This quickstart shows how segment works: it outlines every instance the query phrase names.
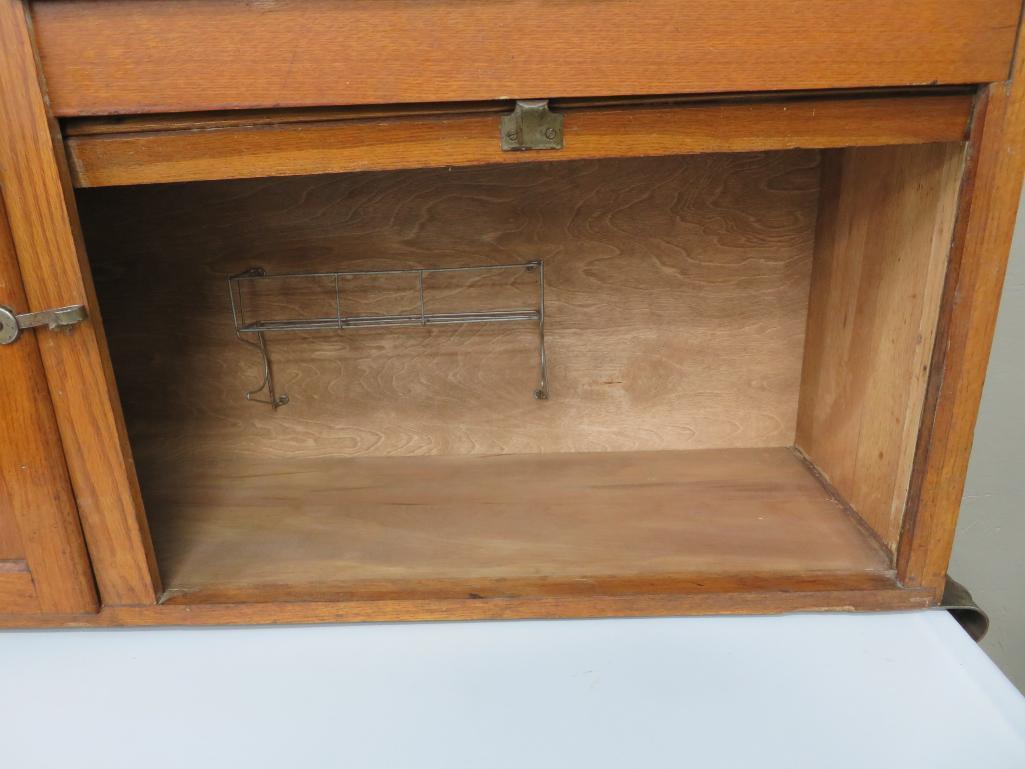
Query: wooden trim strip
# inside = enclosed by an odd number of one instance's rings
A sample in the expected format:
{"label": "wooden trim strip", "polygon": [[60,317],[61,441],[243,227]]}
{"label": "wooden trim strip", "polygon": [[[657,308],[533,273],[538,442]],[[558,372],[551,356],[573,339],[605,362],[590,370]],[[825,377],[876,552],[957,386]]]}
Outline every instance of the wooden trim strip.
{"label": "wooden trim strip", "polygon": [[710,92],[729,92],[991,82],[1006,79],[1014,45],[1021,0],[848,0],[813,4],[799,0],[647,0],[640,8],[635,0],[545,3],[534,0],[464,3],[429,0],[277,0],[271,3],[242,0],[43,0],[32,3],[39,48],[54,112],[61,116],[312,106]]}
{"label": "wooden trim strip", "polygon": [[0,0],[0,165],[11,233],[30,311],[85,303],[91,318],[67,333],[41,333],[37,338],[79,512],[103,602],[108,605],[154,603],[159,587],[159,580],[91,278],[81,241],[67,170],[45,104],[28,26],[27,11],[22,0]]}
{"label": "wooden trim strip", "polygon": [[502,153],[499,143],[499,118],[496,114],[419,115],[385,119],[334,120],[268,125],[260,123],[204,129],[148,130],[124,134],[87,134],[68,137],[66,145],[75,186],[83,187],[449,166],[683,154],[963,141],[973,97],[967,94],[932,96],[868,97],[847,100],[832,98],[625,108],[575,108],[566,111],[564,150]]}
{"label": "wooden trim strip", "polygon": [[316,623],[578,618],[773,614],[810,611],[887,611],[928,608],[937,604],[931,591],[893,587],[885,589],[841,591],[708,593],[681,595],[643,595],[548,598],[422,600],[385,600],[381,601],[178,605],[104,608],[98,615],[77,617],[57,616],[0,616],[0,627],[77,627],[179,625],[247,625]]}
{"label": "wooden trim strip", "polygon": [[[332,122],[344,120],[463,115],[510,112],[513,103],[508,100],[496,101],[423,103],[338,107],[287,108],[154,114],[72,117],[61,120],[64,137],[161,131],[284,125],[290,123]],[[551,109],[561,111],[589,108],[632,108],[686,106],[716,103],[740,104],[808,100],[959,95],[974,95],[976,86],[930,86],[923,88],[884,88],[708,94],[688,94],[571,99],[553,99],[548,102]]]}
{"label": "wooden trim strip", "polygon": [[243,110],[163,114],[151,115],[130,115],[70,118],[62,120],[62,134],[66,137],[189,130],[306,124],[352,120],[392,119],[406,117],[426,117],[508,112],[511,108],[508,102],[480,102],[373,106],[361,107]]}
{"label": "wooden trim strip", "polygon": [[1025,135],[1025,57],[1017,58],[1013,80],[988,86],[982,93],[974,117],[965,181],[962,191],[927,393],[925,419],[918,438],[915,464],[898,554],[898,574],[902,584],[930,589],[938,598],[942,593],[956,529],[973,438],[1021,190],[1025,161],[1020,138]]}
{"label": "wooden trim strip", "polygon": [[282,602],[328,602],[367,603],[373,601],[424,601],[465,599],[470,592],[478,600],[538,599],[545,598],[587,600],[629,595],[676,596],[706,594],[851,591],[890,589],[896,584],[894,570],[883,571],[810,573],[787,575],[778,573],[725,575],[665,574],[563,578],[482,579],[471,584],[465,579],[395,580],[390,582],[310,585],[260,585],[218,588],[168,589],[160,601],[164,605],[262,604]]}

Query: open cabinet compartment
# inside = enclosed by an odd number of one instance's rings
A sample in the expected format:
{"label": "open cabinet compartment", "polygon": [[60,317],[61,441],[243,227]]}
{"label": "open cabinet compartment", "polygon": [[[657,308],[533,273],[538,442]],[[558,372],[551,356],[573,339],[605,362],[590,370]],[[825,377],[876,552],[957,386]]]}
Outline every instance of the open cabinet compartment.
{"label": "open cabinet compartment", "polygon": [[[894,563],[915,452],[962,170],[964,145],[954,143],[623,158],[133,186],[77,191],[79,211],[167,602],[545,597],[769,591],[865,590],[897,587]],[[261,354],[235,336],[227,279],[252,268],[318,277],[280,280],[281,289],[247,297],[270,320],[340,316],[369,317],[539,308],[537,272],[518,270],[439,273],[426,298],[414,273],[337,278],[336,273],[515,265],[542,262],[549,399],[538,399],[538,325],[533,316],[502,323],[290,330],[265,334],[277,390],[290,398],[280,409],[244,398],[262,379]]]}

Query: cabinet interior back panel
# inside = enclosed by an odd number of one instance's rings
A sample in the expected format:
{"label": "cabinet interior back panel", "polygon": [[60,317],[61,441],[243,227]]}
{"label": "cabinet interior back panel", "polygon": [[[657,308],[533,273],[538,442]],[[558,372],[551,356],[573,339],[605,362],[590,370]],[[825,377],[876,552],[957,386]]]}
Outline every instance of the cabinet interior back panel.
{"label": "cabinet interior back panel", "polygon": [[[305,177],[80,191],[79,203],[117,377],[134,448],[141,462],[170,458],[391,456],[616,451],[785,446],[794,440],[819,181],[818,153],[795,151]],[[546,330],[551,399],[537,402],[537,330],[528,323],[304,332],[267,336],[277,385],[292,401],[277,411],[242,397],[262,376],[259,355],[234,337],[226,277],[256,265],[273,272],[449,267],[521,262],[544,259]],[[483,301],[530,295],[512,279],[492,285],[445,283],[442,297],[447,309],[477,309]],[[345,297],[355,307],[372,307],[396,296],[370,285]],[[306,311],[302,295],[286,292],[266,300],[279,311]]]}

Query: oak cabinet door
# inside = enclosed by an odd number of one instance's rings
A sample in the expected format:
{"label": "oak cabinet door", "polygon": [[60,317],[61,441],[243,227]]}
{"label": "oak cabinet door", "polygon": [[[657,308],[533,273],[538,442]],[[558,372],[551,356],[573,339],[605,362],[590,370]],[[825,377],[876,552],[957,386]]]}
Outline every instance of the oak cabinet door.
{"label": "oak cabinet door", "polygon": [[[75,332],[24,331],[12,343],[0,345],[0,365],[4,395],[0,409],[0,615],[29,613],[58,614],[93,612],[97,607],[97,600],[48,386],[41,362],[36,334]],[[27,309],[6,209],[0,199],[0,304],[19,312]]]}
{"label": "oak cabinet door", "polygon": [[[0,243],[0,302],[24,313],[77,305],[85,307],[88,316],[68,331],[28,331],[14,343],[0,347],[0,364],[6,388],[0,432],[7,437],[0,451],[0,481],[5,487],[0,515],[9,521],[6,528],[20,558],[6,559],[31,576],[39,612],[93,611],[98,596],[103,605],[152,604],[158,591],[158,579],[99,314],[81,238],[62,144],[48,108],[24,0],[0,0],[0,183],[5,211]],[[34,606],[23,590],[16,593],[19,605]],[[27,576],[12,580],[25,588]]]}

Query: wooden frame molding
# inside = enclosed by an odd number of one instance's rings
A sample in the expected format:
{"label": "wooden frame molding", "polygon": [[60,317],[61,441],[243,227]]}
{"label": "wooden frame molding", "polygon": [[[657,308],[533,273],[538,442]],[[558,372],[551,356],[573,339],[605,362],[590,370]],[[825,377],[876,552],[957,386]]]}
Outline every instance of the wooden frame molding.
{"label": "wooden frame molding", "polygon": [[362,117],[357,110],[353,119],[340,119],[336,113],[323,119],[292,114],[286,122],[268,123],[274,115],[244,115],[234,121],[167,118],[164,131],[159,121],[146,121],[140,129],[129,120],[119,126],[88,126],[89,132],[68,136],[66,144],[74,186],[86,187],[413,168],[588,159],[613,156],[634,157],[715,152],[887,145],[959,141],[965,137],[973,98],[969,94],[936,95],[868,96],[851,99],[807,97],[757,101],[689,103],[657,106],[573,107],[566,109],[565,148],[555,152],[502,152],[499,145],[499,115],[490,112],[456,113]]}
{"label": "wooden frame molding", "polygon": [[164,604],[148,607],[107,607],[95,616],[34,616],[29,619],[0,615],[0,627],[98,627],[109,626],[274,624],[509,619],[525,619],[773,614],[807,611],[891,611],[927,608],[935,604],[930,590],[903,589],[895,586],[887,589],[820,591],[714,593],[682,595],[635,595],[555,598],[462,599],[224,604]]}
{"label": "wooden frame molding", "polygon": [[1020,0],[841,0],[818,6],[793,0],[647,0],[641,13],[633,0],[604,0],[600,3],[546,3],[530,0],[466,3],[449,0],[278,0],[272,4],[231,0],[42,0],[33,5],[40,52],[54,113],[60,116],[284,107],[708,92],[727,92],[989,82],[1007,77],[1020,9]]}
{"label": "wooden frame molding", "polygon": [[26,8],[21,0],[0,0],[0,165],[11,233],[30,311],[85,303],[92,317],[69,334],[40,334],[39,347],[77,503],[104,605],[153,603],[159,590],[159,581],[103,332],[79,232],[63,155],[47,114],[30,35]]}

